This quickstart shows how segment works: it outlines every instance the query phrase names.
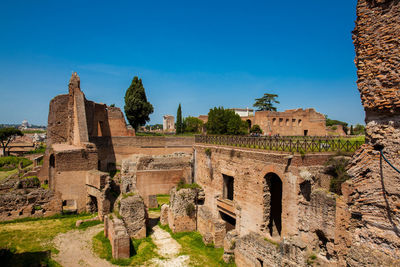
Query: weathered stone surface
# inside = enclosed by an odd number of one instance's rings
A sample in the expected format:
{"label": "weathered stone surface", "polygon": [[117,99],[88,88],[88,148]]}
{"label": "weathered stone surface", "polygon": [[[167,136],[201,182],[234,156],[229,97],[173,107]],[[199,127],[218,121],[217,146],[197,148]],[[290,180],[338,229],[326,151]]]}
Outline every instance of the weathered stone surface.
{"label": "weathered stone surface", "polygon": [[180,189],[178,192],[176,188],[172,188],[170,192],[170,203],[168,211],[168,222],[169,226],[173,232],[196,231],[196,204],[195,200],[197,192],[197,189]]}
{"label": "weathered stone surface", "polygon": [[113,258],[117,259],[128,258],[130,257],[130,237],[125,226],[123,221],[117,218],[111,218],[107,215],[104,219],[104,231],[105,235],[110,241],[112,249],[112,254]]}
{"label": "weathered stone surface", "polygon": [[149,196],[160,194],[168,194],[172,187],[173,187],[182,179],[189,183],[192,179],[192,167],[193,163],[192,154],[184,153],[172,153],[174,154],[153,156],[145,155],[133,155],[128,159],[124,160],[122,164],[121,175],[122,192],[128,192],[137,190],[144,199],[146,206],[150,207]]}
{"label": "weathered stone surface", "polygon": [[339,264],[350,266],[400,266],[400,234],[398,226],[400,221],[399,209],[400,183],[398,178],[399,174],[387,164],[381,155],[381,151],[386,158],[395,165],[398,161],[400,142],[400,93],[399,89],[400,81],[400,23],[400,2],[396,0],[359,0],[357,6],[357,19],[353,37],[356,53],[355,63],[358,69],[358,87],[366,114],[366,144],[354,154],[348,171],[352,179],[342,186],[343,196],[341,200],[339,215],[343,222],[338,224],[339,232],[337,243],[337,251],[339,255]]}
{"label": "weathered stone surface", "polygon": [[[133,238],[138,239],[146,237],[146,217],[147,219],[146,209],[143,200],[140,196],[136,194],[136,195],[126,197],[126,198],[122,197],[119,201],[119,213],[122,217],[122,219],[126,227],[129,236]],[[118,200],[117,203],[118,206]]]}
{"label": "weathered stone surface", "polygon": [[149,199],[148,202],[148,208],[158,208],[157,196],[155,195],[149,195],[148,198]]}
{"label": "weathered stone surface", "polygon": [[161,207],[160,219],[160,223],[163,225],[167,225],[168,223],[168,215],[169,205],[165,204],[164,203]]}
{"label": "weathered stone surface", "polygon": [[61,213],[62,209],[62,203],[59,195],[51,191],[40,188],[30,188],[26,189],[14,189],[10,191],[0,193],[0,220],[11,220],[19,218],[32,217],[40,217],[49,216]]}

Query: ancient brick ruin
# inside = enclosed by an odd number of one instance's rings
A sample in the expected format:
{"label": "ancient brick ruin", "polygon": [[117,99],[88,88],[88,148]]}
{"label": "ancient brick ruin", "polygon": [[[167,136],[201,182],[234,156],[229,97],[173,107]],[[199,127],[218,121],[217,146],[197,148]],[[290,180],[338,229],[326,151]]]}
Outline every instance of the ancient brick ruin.
{"label": "ancient brick ruin", "polygon": [[398,211],[400,203],[399,173],[386,162],[384,157],[390,162],[398,167],[400,148],[400,25],[400,2],[396,0],[359,0],[357,7],[357,20],[353,35],[356,52],[355,62],[358,69],[358,87],[366,115],[366,144],[353,157],[349,171],[353,179],[347,185],[343,206],[344,233],[340,236],[342,240],[340,249],[341,257],[341,263],[345,262],[350,266],[371,265],[400,266],[400,215]]}
{"label": "ancient brick ruin", "polygon": [[268,135],[295,136],[325,136],[327,133],[325,122],[326,120],[324,115],[315,111],[314,109],[296,109],[294,110],[287,110],[283,112],[265,111],[257,111],[254,116],[242,117],[242,119],[248,121],[252,125],[258,124],[263,132]]}

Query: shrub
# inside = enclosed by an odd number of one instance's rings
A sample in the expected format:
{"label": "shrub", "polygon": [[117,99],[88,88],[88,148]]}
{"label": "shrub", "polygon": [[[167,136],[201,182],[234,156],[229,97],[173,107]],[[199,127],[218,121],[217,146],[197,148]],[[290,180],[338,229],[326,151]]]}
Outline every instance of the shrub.
{"label": "shrub", "polygon": [[252,126],[250,130],[250,133],[262,134],[262,131],[259,125],[256,124]]}
{"label": "shrub", "polygon": [[350,177],[347,172],[346,168],[349,160],[344,157],[331,157],[326,163],[327,168],[326,173],[332,175],[333,177],[330,182],[330,191],[337,194],[341,195],[342,194],[341,190],[341,186],[344,182],[350,178]]}

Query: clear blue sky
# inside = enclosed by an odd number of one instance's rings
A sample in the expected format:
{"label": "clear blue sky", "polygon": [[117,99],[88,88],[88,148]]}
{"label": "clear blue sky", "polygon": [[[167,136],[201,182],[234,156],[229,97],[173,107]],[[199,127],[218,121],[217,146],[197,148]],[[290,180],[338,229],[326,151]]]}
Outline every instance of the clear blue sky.
{"label": "clear blue sky", "polygon": [[184,116],[206,114],[214,106],[251,108],[255,98],[260,97],[266,92],[278,94],[281,102],[277,110],[312,107],[334,119],[346,121],[352,124],[363,123],[364,115],[356,85],[356,72],[351,32],[354,27],[356,0],[320,1],[231,1],[107,1],[1,0],[0,5],[0,123],[19,123],[24,119],[35,124],[47,124],[48,108],[49,101],[56,95],[66,93],[68,81],[72,72],[77,71],[81,78],[81,87],[88,99],[109,104],[114,103],[123,109],[125,92],[135,74],[142,78],[149,101],[153,104],[155,111],[151,116],[151,124],[162,122],[162,115],[169,114],[176,116],[177,106],[181,103]]}

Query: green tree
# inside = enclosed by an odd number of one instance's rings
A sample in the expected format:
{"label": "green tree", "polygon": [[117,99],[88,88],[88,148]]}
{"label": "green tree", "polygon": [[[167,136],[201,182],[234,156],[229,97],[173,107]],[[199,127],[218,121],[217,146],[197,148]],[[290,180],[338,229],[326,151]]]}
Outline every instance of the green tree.
{"label": "green tree", "polygon": [[271,94],[265,93],[263,97],[254,99],[256,101],[253,105],[253,107],[257,107],[258,109],[258,111],[275,111],[278,109],[273,105],[275,104],[279,104],[280,102],[275,99],[279,96],[276,94]]}
{"label": "green tree", "polygon": [[222,108],[224,107],[215,108],[209,110],[208,117],[208,122],[206,123],[207,133],[212,134],[245,134],[247,131],[247,123],[241,120],[240,116],[232,110]]}
{"label": "green tree", "polygon": [[127,90],[125,96],[125,104],[124,108],[126,116],[130,125],[136,130],[137,130],[139,126],[145,125],[146,122],[150,120],[149,115],[154,111],[153,107],[151,103],[147,101],[146,93],[145,92],[145,88],[143,87],[142,80],[135,76],[132,81],[131,85]]}
{"label": "green tree", "polygon": [[365,126],[360,124],[355,124],[357,125],[353,128],[355,129],[353,130],[355,135],[365,134]]}
{"label": "green tree", "polygon": [[188,116],[190,117],[186,117],[183,121],[184,129],[185,132],[197,133],[201,132],[203,125],[203,121],[195,117]]}
{"label": "green tree", "polygon": [[8,156],[9,152],[8,154],[9,151],[6,151],[6,149],[11,141],[15,139],[16,136],[23,136],[23,133],[18,129],[12,127],[8,127],[6,128],[1,128],[0,131],[0,141],[3,151],[3,156]]}
{"label": "green tree", "polygon": [[181,104],[179,104],[177,111],[176,128],[176,134],[180,134],[183,133],[183,128],[182,117]]}
{"label": "green tree", "polygon": [[325,115],[326,121],[326,126],[342,125],[345,132],[347,135],[348,129],[348,123],[341,121],[337,120],[333,120],[327,117],[329,116]]}
{"label": "green tree", "polygon": [[262,130],[259,125],[256,124],[252,126],[250,130],[250,133],[253,133],[262,134]]}

